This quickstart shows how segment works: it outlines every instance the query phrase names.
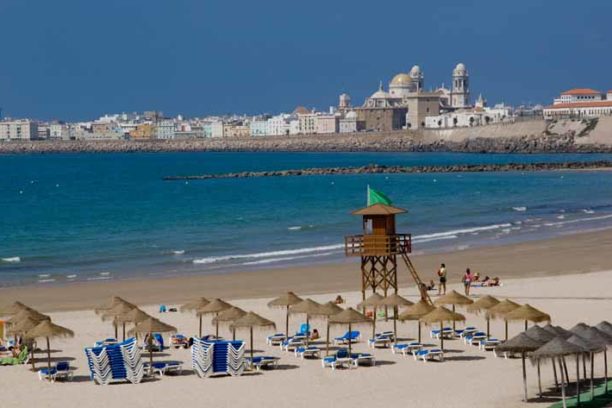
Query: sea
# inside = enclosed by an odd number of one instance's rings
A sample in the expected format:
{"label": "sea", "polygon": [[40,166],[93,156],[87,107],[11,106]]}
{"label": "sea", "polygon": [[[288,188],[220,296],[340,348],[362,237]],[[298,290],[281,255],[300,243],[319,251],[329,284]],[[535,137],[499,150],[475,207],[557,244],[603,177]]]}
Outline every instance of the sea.
{"label": "sea", "polygon": [[361,221],[350,212],[365,206],[367,185],[388,195],[395,205],[409,210],[397,218],[397,231],[412,234],[415,253],[438,252],[535,240],[612,227],[612,171],[555,171],[494,173],[379,174],[172,181],[162,181],[163,176],[380,164],[404,166],[499,163],[555,162],[612,160],[612,154],[529,154],[389,153],[193,153],[149,153],[0,155],[0,286],[31,285],[58,285],[66,282],[108,280],[250,271],[293,265],[318,264],[343,261],[343,236],[360,233]]}

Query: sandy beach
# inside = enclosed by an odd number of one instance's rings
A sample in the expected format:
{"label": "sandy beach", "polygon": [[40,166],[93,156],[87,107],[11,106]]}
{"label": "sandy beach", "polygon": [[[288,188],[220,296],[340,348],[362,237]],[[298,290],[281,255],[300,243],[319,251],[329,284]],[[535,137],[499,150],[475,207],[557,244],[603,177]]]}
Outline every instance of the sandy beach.
{"label": "sandy beach", "polygon": [[[373,350],[378,365],[354,370],[337,370],[323,369],[319,360],[304,360],[265,344],[264,338],[270,331],[255,331],[255,349],[281,358],[278,369],[246,374],[241,377],[200,379],[191,371],[189,350],[171,350],[155,357],[161,360],[179,360],[185,363],[183,375],[158,378],[137,385],[127,384],[96,386],[90,381],[83,348],[113,334],[112,326],[94,314],[91,307],[107,300],[111,294],[118,294],[142,306],[145,311],[178,328],[179,332],[189,335],[197,332],[197,321],[194,315],[186,313],[158,314],[158,304],[177,305],[197,296],[221,297],[246,310],[251,310],[275,321],[280,330],[284,321],[284,311],[267,308],[266,303],[270,298],[290,289],[321,302],[331,300],[339,293],[354,307],[360,299],[357,262],[313,267],[143,281],[136,280],[50,287],[4,288],[0,292],[3,305],[18,299],[50,314],[54,322],[72,329],[77,334],[73,339],[52,341],[53,359],[69,359],[76,370],[73,382],[51,384],[41,380],[25,366],[1,367],[0,390],[4,407],[50,406],[83,407],[129,406],[133,407],[182,406],[200,402],[217,407],[261,406],[266,405],[307,407],[332,405],[341,407],[367,406],[380,407],[411,406],[434,407],[462,407],[521,406],[522,384],[519,359],[502,359],[457,340],[447,342],[446,362],[440,363],[425,363],[393,354],[387,349]],[[609,230],[513,245],[469,250],[453,253],[415,256],[415,262],[424,279],[429,278],[441,260],[449,265],[451,288],[459,289],[460,272],[466,265],[481,273],[503,278],[503,287],[473,289],[474,298],[486,294],[530,304],[550,314],[554,324],[570,327],[581,320],[589,324],[612,319],[612,298],[608,290],[612,285],[612,234]],[[528,366],[529,396],[535,399],[529,406],[549,406],[552,400],[536,400],[537,385],[534,367]],[[402,270],[400,294],[414,301],[418,298],[414,285],[408,285],[408,273]],[[398,325],[398,336],[403,339],[416,338],[416,323],[408,322]],[[467,313],[467,324],[485,328],[484,317]],[[547,365],[543,370],[543,385],[547,389],[553,385],[552,370]],[[503,322],[492,322],[492,334],[503,337]],[[304,318],[298,315],[292,320],[290,331],[296,330]],[[519,323],[510,325],[510,336],[517,334],[523,326]],[[393,323],[378,320],[377,329],[390,329]],[[346,327],[333,327],[331,335],[338,336],[346,331]],[[363,340],[354,347],[359,351],[370,351]],[[325,322],[315,320],[313,324],[324,334]],[[371,328],[359,327],[364,338],[368,338]],[[602,374],[602,363],[597,359],[596,374]],[[212,331],[210,319],[205,319],[205,331]],[[229,338],[229,330],[223,326],[220,334]],[[247,332],[239,332],[237,336],[247,338]],[[435,343],[426,334],[423,340]]]}

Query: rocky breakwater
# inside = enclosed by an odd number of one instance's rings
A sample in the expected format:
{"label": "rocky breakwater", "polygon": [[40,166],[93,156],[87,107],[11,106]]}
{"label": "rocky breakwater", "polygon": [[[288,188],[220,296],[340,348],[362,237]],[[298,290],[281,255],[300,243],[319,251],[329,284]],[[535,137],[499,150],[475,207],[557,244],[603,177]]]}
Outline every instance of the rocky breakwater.
{"label": "rocky breakwater", "polygon": [[540,163],[477,164],[464,164],[437,166],[390,166],[374,164],[358,167],[307,168],[270,171],[251,171],[213,174],[189,175],[178,175],[162,177],[164,181],[226,179],[239,178],[274,177],[318,176],[327,175],[387,174],[443,173],[503,172],[518,171],[542,171],[565,170],[589,170],[612,169],[612,161],[595,161],[591,162]]}

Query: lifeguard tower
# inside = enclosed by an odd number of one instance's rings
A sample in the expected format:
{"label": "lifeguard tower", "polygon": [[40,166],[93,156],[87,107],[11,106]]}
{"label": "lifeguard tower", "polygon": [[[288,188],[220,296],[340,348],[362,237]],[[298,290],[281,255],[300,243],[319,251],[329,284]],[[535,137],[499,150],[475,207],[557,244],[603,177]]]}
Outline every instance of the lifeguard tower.
{"label": "lifeguard tower", "polygon": [[345,236],[345,256],[359,256],[361,260],[361,268],[362,282],[361,289],[363,298],[365,301],[367,288],[375,292],[380,289],[383,295],[387,296],[390,290],[397,294],[398,288],[397,280],[398,256],[404,261],[424,300],[431,302],[426,290],[422,290],[422,282],[409,257],[412,247],[411,234],[396,234],[396,228],[395,215],[408,212],[403,209],[380,203],[377,203],[351,213],[363,217],[363,235]]}

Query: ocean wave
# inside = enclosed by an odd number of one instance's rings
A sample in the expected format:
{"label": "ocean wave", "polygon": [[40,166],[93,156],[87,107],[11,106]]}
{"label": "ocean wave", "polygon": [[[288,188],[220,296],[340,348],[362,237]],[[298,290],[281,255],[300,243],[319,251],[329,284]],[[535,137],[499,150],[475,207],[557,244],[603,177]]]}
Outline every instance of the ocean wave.
{"label": "ocean wave", "polygon": [[438,239],[448,239],[455,238],[459,235],[464,234],[473,234],[485,231],[491,231],[510,227],[513,225],[510,223],[504,223],[502,224],[494,224],[485,226],[468,228],[459,229],[436,233],[422,235],[418,235],[413,237],[413,242],[419,243],[420,242],[427,242],[432,241]]}
{"label": "ocean wave", "polygon": [[305,255],[290,257],[283,257],[264,259],[256,261],[252,261],[243,263],[240,265],[247,266],[260,265],[273,263],[287,261],[291,261],[295,260],[315,257],[319,257],[335,255],[337,252],[323,252],[325,253],[320,253],[309,255]]}
{"label": "ocean wave", "polygon": [[185,254],[185,250],[174,250],[172,251],[173,255],[181,255]]}
{"label": "ocean wave", "polygon": [[526,206],[518,206],[516,207],[512,207],[513,210],[519,212],[524,212],[528,209],[527,208]]}
{"label": "ocean wave", "polygon": [[69,275],[66,275],[66,278],[70,280],[71,279],[75,279],[77,278],[77,274],[73,274]]}
{"label": "ocean wave", "polygon": [[593,214],[596,212],[590,209],[583,209],[582,212],[586,214]]}
{"label": "ocean wave", "polygon": [[227,261],[245,259],[254,259],[269,258],[277,256],[285,256],[303,254],[310,254],[327,251],[340,250],[344,248],[344,244],[338,244],[334,245],[322,246],[295,249],[274,251],[257,253],[229,255],[213,257],[208,257],[195,259],[191,262],[195,264],[208,264]]}
{"label": "ocean wave", "polygon": [[302,226],[291,226],[287,228],[289,229],[287,230],[292,231],[297,231],[302,230]]}
{"label": "ocean wave", "polygon": [[595,221],[612,218],[612,213],[607,215],[596,217],[589,217],[570,220],[557,222],[552,222],[546,223],[543,225],[548,226],[562,226],[562,225],[578,223],[582,222]]}
{"label": "ocean wave", "polygon": [[5,258],[0,258],[0,259],[2,262],[11,263],[17,263],[21,262],[21,258],[19,257],[7,257]]}

